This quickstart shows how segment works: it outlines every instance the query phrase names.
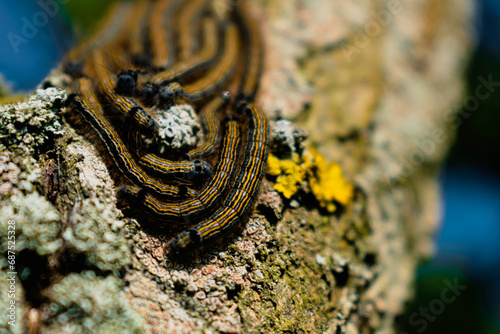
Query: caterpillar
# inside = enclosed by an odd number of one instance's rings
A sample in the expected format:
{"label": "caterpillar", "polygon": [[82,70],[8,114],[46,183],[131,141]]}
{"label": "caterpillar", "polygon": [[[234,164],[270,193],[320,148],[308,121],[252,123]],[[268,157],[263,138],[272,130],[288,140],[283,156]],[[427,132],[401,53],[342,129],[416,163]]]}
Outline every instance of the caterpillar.
{"label": "caterpillar", "polygon": [[214,176],[210,180],[197,195],[196,194],[191,198],[181,202],[168,203],[159,200],[139,187],[129,186],[123,186],[118,189],[118,197],[128,202],[139,206],[139,209],[154,218],[160,223],[184,222],[188,223],[197,218],[210,213],[218,206],[229,189],[231,180],[234,175],[238,158],[240,142],[240,128],[238,122],[230,119],[225,122],[225,131],[223,144],[219,156]]}
{"label": "caterpillar", "polygon": [[245,15],[245,12],[248,12],[247,6],[244,2],[240,2],[236,10],[236,13],[240,27],[244,33],[244,39],[248,47],[245,56],[245,68],[243,78],[240,85],[237,100],[244,100],[250,102],[254,100],[259,84],[263,68],[263,42],[261,33],[257,21],[250,15]]}
{"label": "caterpillar", "polygon": [[254,198],[258,190],[264,172],[269,149],[269,126],[264,114],[259,108],[251,104],[244,104],[239,107],[239,112],[244,114],[248,119],[248,126],[247,141],[242,165],[239,169],[239,175],[232,188],[227,198],[219,209],[211,216],[194,227],[182,233],[170,242],[168,247],[173,255],[179,255],[186,251],[189,251],[200,246],[205,243],[222,236],[229,232],[232,228],[242,220],[251,207]]}
{"label": "caterpillar", "polygon": [[138,161],[138,165],[146,171],[158,177],[166,178],[170,178],[181,182],[198,183],[209,177],[213,174],[211,167],[207,162],[198,160],[178,162],[165,159],[154,154],[148,153],[139,157]]}
{"label": "caterpillar", "polygon": [[[103,30],[90,39],[99,43],[83,44],[78,55],[76,51],[66,59],[80,62],[80,74],[73,77],[76,88],[68,98],[67,106],[92,128],[106,154],[123,178],[117,191],[117,199],[138,215],[145,214],[148,218],[145,222],[165,227],[185,225],[186,229],[170,241],[167,247],[172,255],[179,255],[204,245],[230,232],[236,224],[243,221],[251,209],[264,175],[269,148],[269,125],[262,111],[253,104],[263,68],[263,42],[257,21],[250,16],[245,4],[240,2],[232,14],[222,23],[215,15],[207,14],[208,0],[144,0],[117,4],[104,21]],[[169,106],[178,100],[193,104],[201,109],[200,118],[206,136],[203,145],[187,152],[187,161],[170,161],[154,153],[151,146],[146,145],[156,131],[156,125],[144,107],[155,106],[150,112]],[[230,116],[220,121],[230,99],[229,89],[237,89]],[[209,163],[215,162],[213,170]]]}
{"label": "caterpillar", "polygon": [[128,96],[132,95],[133,90],[135,89],[137,84],[139,71],[131,69],[127,69],[121,71],[117,76],[117,83],[116,81],[115,91],[119,94],[124,96]]}
{"label": "caterpillar", "polygon": [[196,29],[197,25],[196,22],[199,22],[203,11],[207,4],[207,0],[192,0],[194,1],[189,1],[183,7],[178,15],[178,22],[177,26],[181,29],[178,29],[179,53],[179,59],[181,62],[186,61],[193,57],[195,51],[198,46]]}
{"label": "caterpillar", "polygon": [[230,99],[230,94],[228,91],[224,91],[223,93],[212,100],[203,108],[200,114],[200,118],[204,132],[207,136],[204,145],[188,152],[188,156],[190,160],[203,158],[213,152],[219,142],[219,127],[216,120],[217,116]]}
{"label": "caterpillar", "polygon": [[157,126],[152,117],[147,114],[147,112],[132,99],[128,97],[121,96],[115,93],[114,87],[114,83],[108,70],[101,50],[97,50],[92,53],[91,57],[93,68],[97,78],[97,84],[100,95],[105,104],[111,109],[112,113],[124,116],[133,127],[135,124],[142,133],[150,137],[154,135]]}
{"label": "caterpillar", "polygon": [[219,35],[217,23],[214,18],[206,17],[203,21],[202,25],[203,29],[203,48],[194,56],[183,62],[176,63],[172,67],[165,70],[154,75],[151,81],[153,84],[160,85],[164,85],[170,82],[183,79],[189,75],[207,67],[216,59],[219,49]]}
{"label": "caterpillar", "polygon": [[127,21],[128,25],[131,30],[130,32],[125,32],[128,37],[129,35],[128,42],[129,54],[133,64],[141,69],[150,66],[151,62],[151,58],[146,49],[144,41],[146,33],[147,21],[148,16],[146,14],[149,10],[151,1],[138,1],[132,13],[133,16]]}
{"label": "caterpillar", "polygon": [[72,76],[77,78],[83,76],[83,67],[82,60],[88,56],[92,50],[96,49],[110,42],[122,33],[125,26],[124,20],[116,19],[127,16],[132,9],[132,4],[129,2],[116,2],[112,4],[110,9],[104,19],[100,23],[95,33],[81,43],[69,52],[63,63],[63,71]]}
{"label": "caterpillar", "polygon": [[123,176],[133,183],[140,185],[161,197],[178,198],[195,195],[195,191],[184,186],[180,187],[172,185],[167,185],[157,179],[152,178],[142,169],[137,164],[131,153],[125,144],[106,118],[104,116],[102,110],[92,89],[90,80],[86,78],[81,78],[76,81],[78,96],[74,94],[69,96],[68,101],[71,108],[77,111],[92,128],[104,144],[108,153]]}
{"label": "caterpillar", "polygon": [[[125,116],[134,120],[139,129],[151,137],[155,132],[157,125],[151,117],[132,99],[128,97],[119,96],[114,92],[112,80],[109,73],[105,68],[104,61],[101,50],[96,50],[93,54],[91,59],[93,64],[94,70],[98,78],[98,88],[104,101],[114,112]],[[190,183],[201,181],[207,177],[212,175],[212,171],[210,165],[204,161],[194,160],[195,161],[174,162],[157,156],[151,153],[139,154],[138,165],[145,170],[158,177],[170,177],[179,181],[186,181]]]}
{"label": "caterpillar", "polygon": [[173,20],[173,15],[175,14],[177,7],[181,4],[181,0],[157,0],[152,8],[152,12],[148,27],[148,31],[150,42],[152,58],[152,67],[155,69],[164,69],[170,67],[174,62],[175,58],[176,46],[174,42],[174,38],[172,33],[173,25],[169,23]]}
{"label": "caterpillar", "polygon": [[234,72],[238,63],[238,59],[240,46],[240,40],[238,30],[235,24],[228,22],[224,42],[224,49],[219,61],[200,79],[192,83],[182,86],[175,82],[161,88],[159,93],[160,97],[160,101],[167,104],[171,102],[174,97],[183,96],[191,100],[198,100],[206,97],[214,93],[230,79]]}

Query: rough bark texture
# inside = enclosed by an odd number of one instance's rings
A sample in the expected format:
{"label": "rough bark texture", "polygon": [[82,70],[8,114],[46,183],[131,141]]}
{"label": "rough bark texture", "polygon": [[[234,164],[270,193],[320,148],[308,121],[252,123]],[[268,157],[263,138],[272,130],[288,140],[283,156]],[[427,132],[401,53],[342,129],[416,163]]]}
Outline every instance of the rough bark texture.
{"label": "rough bark texture", "polygon": [[[440,217],[440,203],[437,180],[438,170],[453,136],[453,116],[464,88],[461,79],[470,41],[471,2],[464,0],[380,0],[376,1],[320,0],[252,1],[252,8],[261,18],[266,44],[266,65],[258,101],[270,117],[283,116],[308,132],[310,140],[328,160],[339,162],[347,179],[356,184],[355,199],[341,212],[328,216],[312,205],[289,206],[266,180],[258,206],[246,226],[194,260],[178,264],[166,257],[162,248],[170,236],[146,229],[123,217],[114,204],[114,187],[106,169],[92,147],[65,125],[65,134],[53,143],[37,139],[56,137],[59,131],[47,131],[54,122],[47,116],[31,143],[22,136],[1,147],[9,153],[2,156],[2,207],[0,211],[2,253],[6,252],[7,220],[17,221],[17,327],[9,327],[2,315],[1,325],[16,333],[81,333],[89,330],[95,333],[217,333],[394,333],[395,320],[411,297],[417,263],[433,254],[432,238]],[[47,151],[46,144],[55,146],[37,162],[29,157]],[[4,288],[1,309],[9,302]],[[5,260],[0,280],[7,279]]]}

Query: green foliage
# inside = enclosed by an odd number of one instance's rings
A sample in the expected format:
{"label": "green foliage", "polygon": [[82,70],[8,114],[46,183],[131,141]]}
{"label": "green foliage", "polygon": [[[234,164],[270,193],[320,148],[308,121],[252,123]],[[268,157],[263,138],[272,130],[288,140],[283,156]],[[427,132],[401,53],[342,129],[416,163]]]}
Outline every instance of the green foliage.
{"label": "green foliage", "polygon": [[87,0],[73,0],[64,5],[66,11],[70,17],[73,24],[76,35],[79,40],[92,33],[100,21],[106,13],[108,8],[115,1]]}

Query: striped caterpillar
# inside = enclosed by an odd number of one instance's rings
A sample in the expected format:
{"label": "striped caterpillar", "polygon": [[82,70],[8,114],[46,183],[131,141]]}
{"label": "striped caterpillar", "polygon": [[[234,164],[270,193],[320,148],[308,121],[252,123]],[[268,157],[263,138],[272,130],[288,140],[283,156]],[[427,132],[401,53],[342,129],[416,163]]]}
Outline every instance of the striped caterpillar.
{"label": "striped caterpillar", "polygon": [[[227,234],[237,224],[243,221],[251,209],[264,174],[269,148],[269,126],[263,111],[253,104],[263,67],[263,44],[258,25],[248,14],[245,4],[241,4],[224,20],[220,20],[210,13],[207,0],[159,0],[154,2],[140,1],[134,4],[116,5],[102,27],[114,27],[113,31],[90,38],[100,43],[80,47],[87,56],[81,57],[72,51],[65,64],[78,60],[82,63],[82,71],[74,79],[76,88],[68,100],[69,109],[84,120],[100,140],[96,144],[101,146],[125,181],[117,190],[117,199],[134,212],[140,222],[147,215],[151,224],[163,226],[186,226],[186,230],[173,239],[167,246],[172,255],[180,255]],[[203,144],[186,152],[184,161],[168,160],[143,142],[155,136],[157,126],[150,114],[157,110],[151,106],[163,108],[178,101],[191,104],[201,110],[200,118],[206,137]],[[113,57],[126,59],[129,67],[114,66]],[[110,16],[120,20],[119,14],[134,24],[116,24]],[[229,117],[225,117],[227,104],[232,104]],[[195,22],[195,25],[181,25],[182,21]],[[198,21],[202,31],[198,37]],[[236,95],[234,102],[229,98]]]}
{"label": "striped caterpillar", "polygon": [[249,104],[240,107],[249,120],[247,140],[243,162],[238,171],[238,177],[233,185],[229,195],[220,208],[211,216],[192,228],[182,233],[169,244],[169,248],[174,254],[179,255],[184,251],[189,251],[201,245],[228,233],[233,227],[241,221],[250,209],[264,173],[267,158],[269,151],[269,126],[266,117],[259,108],[253,105]]}
{"label": "striped caterpillar", "polygon": [[225,124],[225,132],[223,144],[215,171],[214,175],[201,191],[191,198],[184,201],[171,203],[161,201],[145,191],[141,188],[128,186],[122,187],[118,190],[118,197],[123,198],[132,203],[139,203],[140,210],[157,219],[161,223],[190,222],[197,218],[204,216],[210,213],[217,207],[229,190],[231,180],[235,174],[239,151],[240,135],[239,125],[233,120],[228,120]]}

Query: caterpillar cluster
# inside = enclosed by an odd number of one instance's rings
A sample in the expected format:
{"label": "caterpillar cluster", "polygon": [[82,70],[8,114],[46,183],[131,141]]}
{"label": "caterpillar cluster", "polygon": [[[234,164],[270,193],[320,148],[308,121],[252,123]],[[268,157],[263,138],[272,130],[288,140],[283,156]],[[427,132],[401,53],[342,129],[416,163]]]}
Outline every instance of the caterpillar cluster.
{"label": "caterpillar cluster", "polygon": [[[68,98],[69,119],[77,118],[76,123],[83,121],[91,131],[110,162],[123,181],[117,191],[117,200],[135,212],[135,217],[148,216],[147,220],[161,226],[185,226],[185,230],[169,242],[170,254],[182,254],[224,235],[245,218],[252,206],[264,174],[269,148],[269,125],[264,113],[253,103],[258,87],[263,64],[263,42],[258,26],[246,8],[245,1],[240,1],[222,18],[214,13],[211,0],[139,0],[115,2],[97,32],[70,52],[62,64],[63,70],[72,77],[71,94]],[[198,110],[205,136],[204,144],[180,156],[165,155],[148,144],[157,134],[157,125],[152,115],[154,109],[164,109],[179,103],[188,103]]]}

